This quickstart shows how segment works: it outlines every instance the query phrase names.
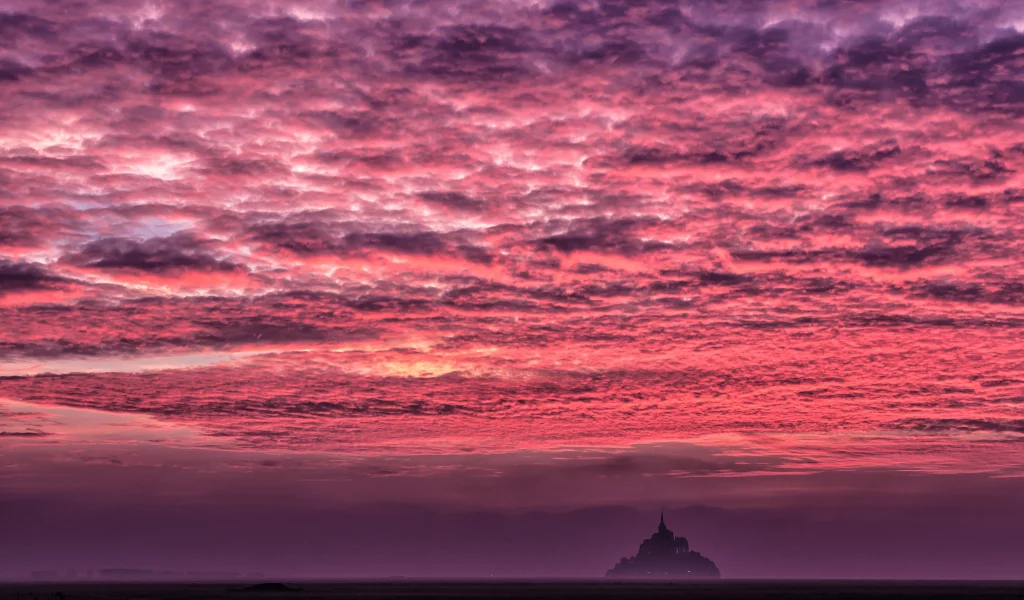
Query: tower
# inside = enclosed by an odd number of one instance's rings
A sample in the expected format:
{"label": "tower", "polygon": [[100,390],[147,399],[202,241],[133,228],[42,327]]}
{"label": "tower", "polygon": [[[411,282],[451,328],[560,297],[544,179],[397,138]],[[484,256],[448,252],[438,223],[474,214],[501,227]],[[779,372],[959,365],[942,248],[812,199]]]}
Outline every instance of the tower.
{"label": "tower", "polygon": [[656,536],[659,538],[666,539],[670,540],[673,539],[673,534],[667,527],[664,521],[664,509],[661,510],[660,521]]}

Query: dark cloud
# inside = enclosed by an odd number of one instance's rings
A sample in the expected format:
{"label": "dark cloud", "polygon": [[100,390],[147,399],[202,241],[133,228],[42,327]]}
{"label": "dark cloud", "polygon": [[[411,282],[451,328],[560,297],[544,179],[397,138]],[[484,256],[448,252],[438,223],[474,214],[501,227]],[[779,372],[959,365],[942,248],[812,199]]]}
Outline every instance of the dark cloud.
{"label": "dark cloud", "polygon": [[453,192],[426,192],[419,195],[422,199],[429,203],[455,210],[464,211],[478,211],[484,208],[484,203],[480,200],[468,197],[464,194]]}
{"label": "dark cloud", "polygon": [[32,69],[18,62],[4,59],[0,61],[0,84],[7,82],[13,82],[17,81],[21,78],[32,73]]}
{"label": "dark cloud", "polygon": [[930,281],[911,287],[911,293],[922,296],[934,298],[946,301],[970,303],[979,302],[1018,306],[1024,304],[1024,284],[1017,282],[993,282],[987,285],[977,282],[935,281]]}
{"label": "dark cloud", "polygon": [[812,166],[827,167],[837,171],[866,171],[876,167],[881,161],[898,156],[901,152],[899,145],[891,142],[874,147],[853,151],[838,151],[830,153],[824,157],[810,161]]}
{"label": "dark cloud", "polygon": [[36,290],[52,288],[54,284],[69,281],[65,278],[52,274],[43,265],[36,263],[16,262],[0,259],[0,294],[26,290]]}
{"label": "dark cloud", "polygon": [[929,259],[946,255],[950,252],[952,244],[936,244],[922,247],[914,246],[878,246],[866,248],[858,253],[857,257],[869,266],[902,267],[917,265]]}
{"label": "dark cloud", "polygon": [[447,249],[448,245],[442,236],[432,231],[401,233],[381,233],[347,232],[331,225],[317,222],[302,222],[300,223],[275,223],[258,225],[250,228],[246,235],[249,239],[271,244],[275,247],[288,250],[300,255],[330,254],[347,255],[358,255],[367,251],[388,251],[403,254],[433,255],[441,253]]}
{"label": "dark cloud", "polygon": [[975,183],[979,183],[1001,178],[1014,171],[1006,166],[1005,162],[996,158],[992,158],[985,160],[969,159],[941,160],[933,162],[933,170],[936,175],[943,176],[961,177],[966,178]]}
{"label": "dark cloud", "polygon": [[245,266],[214,256],[211,244],[186,233],[160,238],[152,238],[142,241],[123,238],[105,238],[89,242],[76,252],[63,257],[66,262],[89,269],[110,270],[125,269],[160,274],[186,270],[206,272],[233,272],[246,270]]}
{"label": "dark cloud", "polygon": [[894,428],[926,432],[948,431],[969,432],[1013,433],[1024,435],[1024,420],[1000,419],[931,419],[922,418],[918,419],[908,419],[892,424]]}
{"label": "dark cloud", "polygon": [[702,272],[699,277],[701,283],[709,285],[725,285],[727,286],[736,285],[750,281],[752,278],[748,276],[733,273],[708,271],[710,272]]}
{"label": "dark cloud", "polygon": [[524,55],[541,50],[525,29],[517,29],[494,24],[490,25],[462,25],[447,27],[434,36],[412,35],[402,36],[394,50],[398,56],[407,57],[407,68],[411,73],[424,74],[440,78],[466,78],[488,80],[498,80],[522,77],[534,70]]}
{"label": "dark cloud", "polygon": [[56,37],[58,29],[56,23],[47,19],[27,13],[1,13],[0,18],[0,34],[1,44],[7,47],[13,47],[25,37],[51,40]]}
{"label": "dark cloud", "polygon": [[637,236],[645,227],[657,224],[657,219],[621,219],[613,220],[596,218],[574,221],[566,232],[548,236],[536,240],[537,248],[549,248],[565,253],[581,251],[592,251],[622,254],[627,256],[671,248],[671,244],[658,241],[646,241]]}

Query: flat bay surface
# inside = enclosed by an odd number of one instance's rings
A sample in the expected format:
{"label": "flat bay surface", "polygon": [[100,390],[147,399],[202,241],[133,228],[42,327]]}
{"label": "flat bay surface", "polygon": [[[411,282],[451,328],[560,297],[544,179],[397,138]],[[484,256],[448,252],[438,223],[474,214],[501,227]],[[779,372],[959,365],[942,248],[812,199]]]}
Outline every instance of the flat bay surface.
{"label": "flat bay surface", "polygon": [[786,581],[655,582],[565,581],[508,581],[474,580],[440,581],[389,580],[383,581],[318,582],[282,581],[287,590],[275,585],[236,583],[48,583],[0,584],[0,598],[26,600],[173,600],[200,599],[214,600],[279,599],[365,600],[402,599],[544,599],[575,600],[616,598],[659,599],[681,598],[717,600],[822,599],[865,600],[926,598],[953,599],[957,598],[1024,599],[1024,582],[988,582]]}

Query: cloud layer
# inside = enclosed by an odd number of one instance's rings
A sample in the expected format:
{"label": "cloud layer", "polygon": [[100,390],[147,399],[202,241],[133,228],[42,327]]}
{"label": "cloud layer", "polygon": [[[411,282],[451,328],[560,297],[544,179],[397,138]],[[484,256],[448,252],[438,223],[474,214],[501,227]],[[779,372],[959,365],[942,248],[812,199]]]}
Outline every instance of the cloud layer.
{"label": "cloud layer", "polygon": [[[425,2],[171,2],[141,5],[90,0],[72,9],[15,1],[0,16],[0,323],[0,394],[12,400],[146,416],[188,426],[234,448],[372,455],[487,454],[684,441],[771,457],[733,472],[865,468],[1017,474],[1024,426],[1024,373],[1019,339],[1024,321],[1024,11],[1010,2]],[[60,443],[63,435],[15,424],[1,427],[4,444]],[[708,475],[708,466],[668,467],[662,471]]]}

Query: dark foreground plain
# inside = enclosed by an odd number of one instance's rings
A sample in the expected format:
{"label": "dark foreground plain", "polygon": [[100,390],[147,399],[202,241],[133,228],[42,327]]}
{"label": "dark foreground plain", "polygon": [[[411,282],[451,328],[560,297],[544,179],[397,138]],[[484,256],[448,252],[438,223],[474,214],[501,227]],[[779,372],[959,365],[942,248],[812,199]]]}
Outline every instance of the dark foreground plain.
{"label": "dark foreground plain", "polygon": [[403,581],[323,582],[285,582],[281,585],[224,584],[144,583],[0,584],[0,598],[23,600],[268,600],[280,599],[295,600],[315,599],[330,600],[438,599],[576,600],[626,598],[633,599],[780,600],[785,599],[808,600],[955,599],[970,598],[993,599],[1024,599],[1024,582],[1000,582],[782,581],[659,582],[566,581]]}

